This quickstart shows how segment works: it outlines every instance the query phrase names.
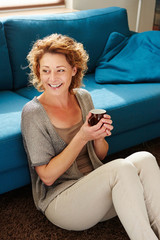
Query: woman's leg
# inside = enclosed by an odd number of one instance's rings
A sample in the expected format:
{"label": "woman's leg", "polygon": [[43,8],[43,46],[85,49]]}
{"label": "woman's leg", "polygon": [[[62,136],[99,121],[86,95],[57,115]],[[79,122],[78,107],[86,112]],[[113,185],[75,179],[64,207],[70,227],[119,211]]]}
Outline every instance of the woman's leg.
{"label": "woman's leg", "polygon": [[139,177],[143,186],[144,192],[144,197],[147,210],[150,222],[152,227],[157,234],[160,240],[160,190],[159,186],[160,182],[160,170],[156,160],[154,156],[148,152],[137,152],[128,157],[127,160],[128,160],[133,163],[136,168],[137,168]]}
{"label": "woman's leg", "polygon": [[145,205],[143,193],[143,188],[135,167],[130,161],[123,159],[118,159],[102,166],[83,178],[78,182],[58,196],[49,205],[45,213],[47,217],[51,222],[60,227],[71,230],[83,230],[93,226],[99,222],[111,212],[112,204],[114,204],[115,209],[119,217],[129,236],[133,240],[156,240],[158,239],[152,230],[149,221]]}
{"label": "woman's leg", "polygon": [[[109,180],[107,184],[107,169],[110,169],[109,165],[103,165],[103,166],[95,170],[86,176],[82,178],[75,184],[63,192],[54,199],[49,205],[45,213],[48,219],[54,224],[60,227],[65,229],[79,231],[87,229],[95,225],[103,219],[107,212],[113,207],[111,189],[109,182]],[[119,165],[119,161],[117,161],[114,165]],[[114,217],[116,214],[114,211]]]}

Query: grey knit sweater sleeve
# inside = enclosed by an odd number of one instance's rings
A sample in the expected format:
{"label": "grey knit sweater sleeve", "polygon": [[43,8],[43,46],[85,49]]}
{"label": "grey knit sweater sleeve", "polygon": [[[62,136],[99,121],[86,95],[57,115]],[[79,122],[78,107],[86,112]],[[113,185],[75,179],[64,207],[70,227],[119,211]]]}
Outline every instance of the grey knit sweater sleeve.
{"label": "grey knit sweater sleeve", "polygon": [[33,100],[26,104],[22,111],[21,128],[24,144],[24,146],[31,164],[31,166],[36,166],[40,165],[47,164],[51,158],[55,155],[55,151],[51,141],[49,132],[48,131],[48,127],[47,125],[48,119],[40,105],[41,104],[38,104],[35,98]]}

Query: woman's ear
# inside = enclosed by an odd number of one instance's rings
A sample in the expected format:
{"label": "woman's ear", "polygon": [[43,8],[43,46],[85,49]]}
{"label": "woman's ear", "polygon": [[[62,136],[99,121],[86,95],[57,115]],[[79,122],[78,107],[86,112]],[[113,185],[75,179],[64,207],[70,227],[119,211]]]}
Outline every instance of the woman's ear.
{"label": "woman's ear", "polygon": [[77,72],[77,67],[75,67],[77,66],[73,67],[72,72],[72,76],[75,76]]}

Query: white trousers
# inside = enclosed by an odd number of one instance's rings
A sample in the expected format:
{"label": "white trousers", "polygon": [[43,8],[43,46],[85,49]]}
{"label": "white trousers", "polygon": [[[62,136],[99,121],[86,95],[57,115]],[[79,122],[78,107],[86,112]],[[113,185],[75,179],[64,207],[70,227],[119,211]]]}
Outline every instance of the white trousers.
{"label": "white trousers", "polygon": [[109,219],[117,215],[124,227],[130,239],[135,240],[155,240],[160,239],[160,170],[154,156],[147,152],[137,152],[124,159],[117,159],[105,164],[84,177],[79,181],[59,195],[51,202],[46,210],[45,214],[49,221],[62,228],[69,230],[79,231],[87,229],[102,221]]}

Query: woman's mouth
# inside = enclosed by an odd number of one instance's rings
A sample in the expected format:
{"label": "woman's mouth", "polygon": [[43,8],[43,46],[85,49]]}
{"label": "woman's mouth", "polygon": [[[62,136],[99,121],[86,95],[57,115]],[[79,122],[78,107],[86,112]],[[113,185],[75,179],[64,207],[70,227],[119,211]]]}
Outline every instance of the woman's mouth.
{"label": "woman's mouth", "polygon": [[62,83],[58,84],[49,84],[50,87],[55,89],[60,87],[62,84]]}

